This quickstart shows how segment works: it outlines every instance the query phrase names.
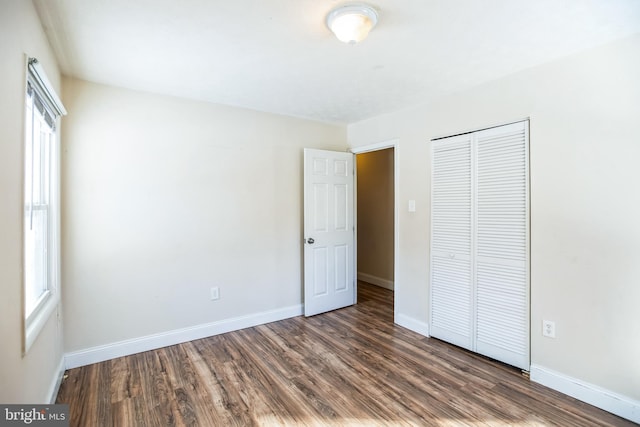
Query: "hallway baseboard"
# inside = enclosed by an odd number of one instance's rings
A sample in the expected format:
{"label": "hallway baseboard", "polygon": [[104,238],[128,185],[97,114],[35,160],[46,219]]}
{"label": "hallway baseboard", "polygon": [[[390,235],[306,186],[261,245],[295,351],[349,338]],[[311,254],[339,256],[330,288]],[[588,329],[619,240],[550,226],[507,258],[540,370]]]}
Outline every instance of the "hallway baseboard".
{"label": "hallway baseboard", "polygon": [[358,272],[357,275],[357,279],[389,290],[394,290],[394,282],[390,280],[385,279],[372,275],[366,273]]}

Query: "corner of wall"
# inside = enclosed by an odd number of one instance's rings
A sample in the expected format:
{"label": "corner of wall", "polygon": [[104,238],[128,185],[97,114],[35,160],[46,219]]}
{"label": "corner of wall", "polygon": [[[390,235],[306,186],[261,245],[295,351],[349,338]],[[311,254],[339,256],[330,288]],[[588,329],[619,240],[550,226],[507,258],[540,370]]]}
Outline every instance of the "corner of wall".
{"label": "corner of wall", "polygon": [[48,395],[49,397],[48,402],[53,405],[56,401],[58,393],[64,377],[65,371],[65,361],[64,356],[61,356],[60,361],[57,368],[56,367],[57,376],[54,377],[50,386]]}
{"label": "corner of wall", "polygon": [[423,322],[403,314],[396,313],[395,316],[394,322],[398,325],[406,328],[426,337],[430,337],[429,331],[429,327],[428,323]]}

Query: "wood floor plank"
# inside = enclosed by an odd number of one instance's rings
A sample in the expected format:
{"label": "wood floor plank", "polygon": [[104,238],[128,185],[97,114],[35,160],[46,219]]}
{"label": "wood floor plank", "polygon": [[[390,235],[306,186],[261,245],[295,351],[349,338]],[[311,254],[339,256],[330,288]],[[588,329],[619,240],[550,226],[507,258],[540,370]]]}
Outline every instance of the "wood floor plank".
{"label": "wood floor plank", "polygon": [[[232,401],[226,395],[226,391],[223,384],[216,375],[214,369],[221,369],[219,366],[215,368],[206,361],[202,352],[197,349],[194,344],[184,346],[188,356],[192,360],[195,371],[199,377],[203,379],[203,389],[202,397],[210,399],[211,410],[210,411],[211,425],[236,425],[235,423],[244,419],[245,424],[249,416],[241,417],[238,414],[238,410],[229,410],[231,405],[228,402]],[[246,414],[246,410],[242,413]]]}
{"label": "wood floor plank", "polygon": [[[222,346],[228,349],[231,345],[226,337],[221,336],[214,340],[198,340],[191,343],[193,347],[198,353],[203,361],[205,361],[209,372],[208,376],[206,370],[203,366],[200,371],[207,376],[208,387],[210,388],[213,402],[215,409],[225,422],[223,425],[253,425],[252,416],[248,407],[242,398],[242,390],[238,387],[239,381],[235,375],[233,367],[233,359],[225,357],[221,359],[216,358],[217,350]],[[225,351],[224,354],[230,357],[229,351]]]}
{"label": "wood floor plank", "polygon": [[131,360],[137,360],[134,369],[138,370],[141,378],[141,400],[146,403],[146,417],[150,425],[158,425],[173,426],[177,424],[178,411],[170,393],[171,389],[165,369],[162,366],[160,360],[160,351],[140,353],[141,358]]}
{"label": "wood floor plank", "polygon": [[183,345],[167,347],[159,352],[160,363],[166,372],[168,384],[176,402],[179,415],[178,420],[189,426],[196,425],[215,425],[216,412],[212,402],[213,400],[204,384],[206,377],[200,377],[187,350],[191,344],[187,343]]}
{"label": "wood floor plank", "polygon": [[501,426],[585,426],[631,426],[635,424],[530,381],[519,370],[432,338],[426,338],[393,323],[393,292],[359,281],[357,305],[310,318],[298,317],[69,370],[59,391],[57,402],[70,404],[70,425],[75,426],[341,426]]}

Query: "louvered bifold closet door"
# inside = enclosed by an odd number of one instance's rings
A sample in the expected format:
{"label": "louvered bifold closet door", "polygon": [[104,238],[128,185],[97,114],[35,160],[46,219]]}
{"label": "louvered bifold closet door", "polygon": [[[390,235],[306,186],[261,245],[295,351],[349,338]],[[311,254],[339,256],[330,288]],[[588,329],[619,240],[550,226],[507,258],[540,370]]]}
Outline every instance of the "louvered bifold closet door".
{"label": "louvered bifold closet door", "polygon": [[526,370],[529,370],[529,270],[528,141],[528,121],[480,131],[475,133],[476,173],[476,229],[475,252],[476,300],[476,351],[480,353]]}
{"label": "louvered bifold closet door", "polygon": [[430,334],[436,337],[468,349],[472,346],[471,324],[473,319],[472,312],[472,271],[471,260],[472,206],[471,139],[468,134],[433,142],[432,161],[431,286],[431,311]]}

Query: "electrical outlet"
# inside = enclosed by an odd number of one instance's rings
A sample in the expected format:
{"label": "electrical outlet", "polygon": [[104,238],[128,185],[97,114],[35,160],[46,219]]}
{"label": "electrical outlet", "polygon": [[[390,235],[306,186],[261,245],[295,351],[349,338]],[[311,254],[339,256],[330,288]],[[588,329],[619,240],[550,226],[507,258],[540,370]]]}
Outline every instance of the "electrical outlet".
{"label": "electrical outlet", "polygon": [[219,287],[212,287],[210,290],[210,296],[211,300],[218,300],[220,297],[219,291]]}
{"label": "electrical outlet", "polygon": [[542,325],[542,334],[547,337],[554,338],[556,337],[555,332],[555,322],[547,320],[543,320]]}

